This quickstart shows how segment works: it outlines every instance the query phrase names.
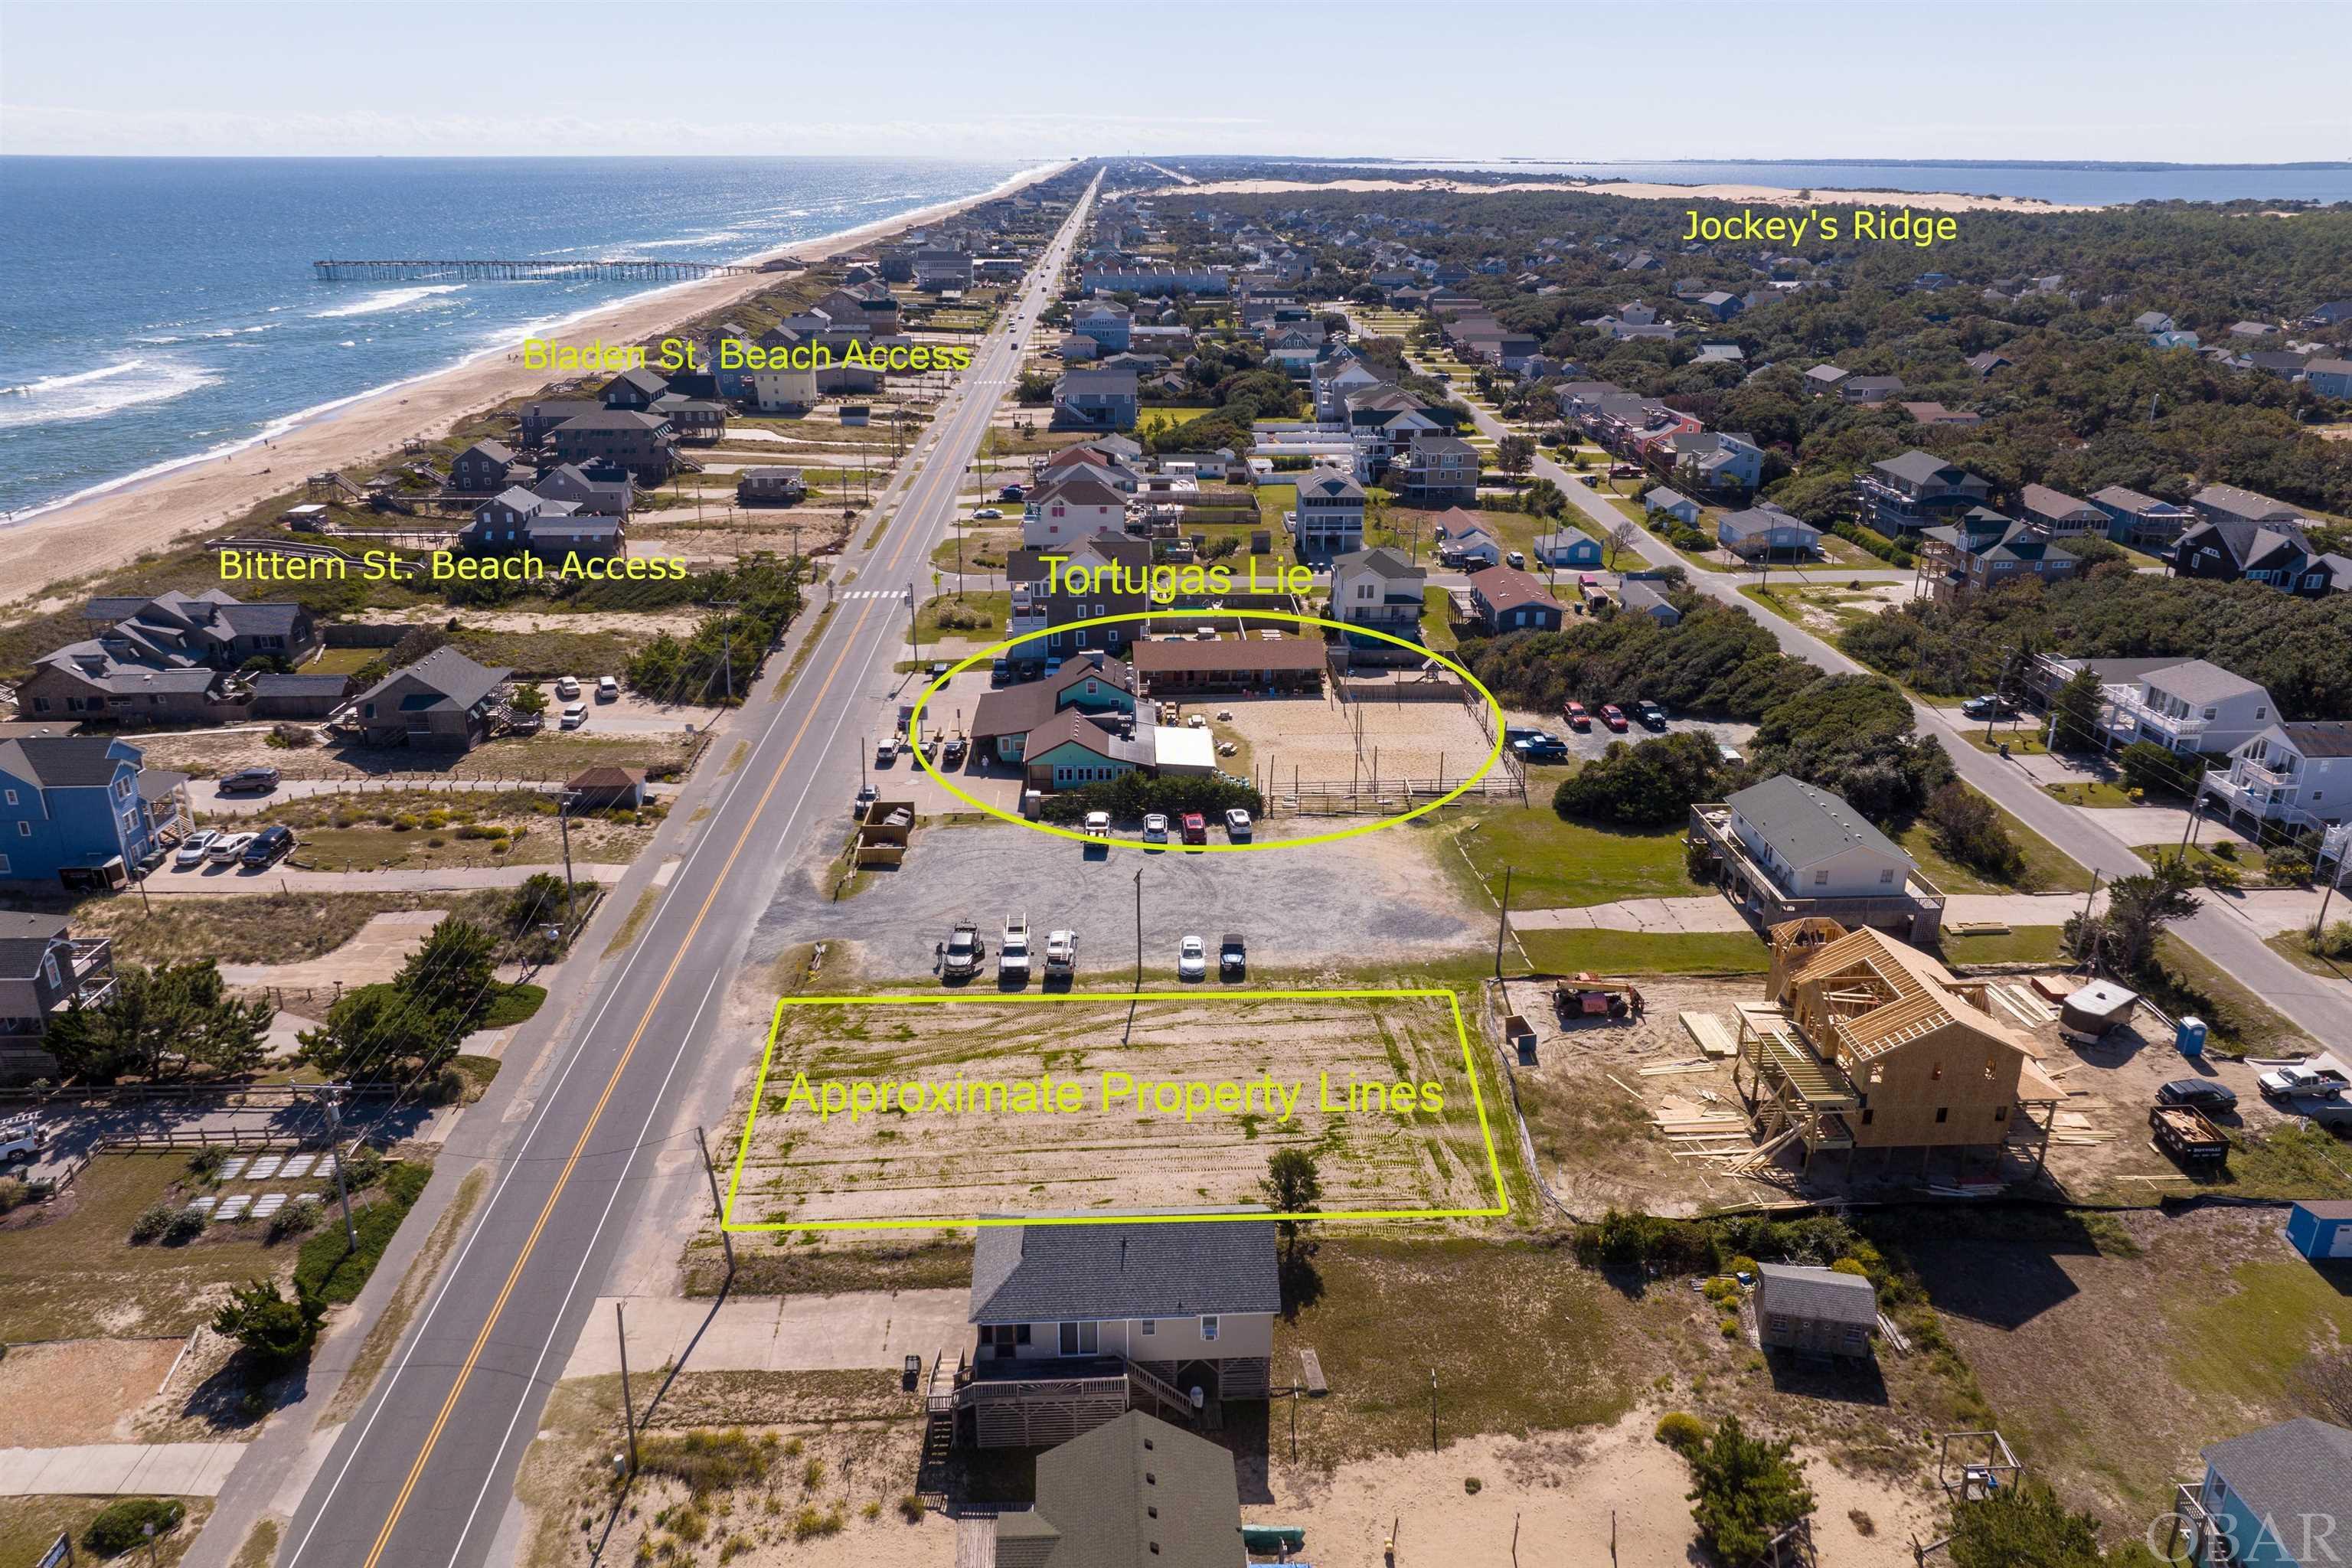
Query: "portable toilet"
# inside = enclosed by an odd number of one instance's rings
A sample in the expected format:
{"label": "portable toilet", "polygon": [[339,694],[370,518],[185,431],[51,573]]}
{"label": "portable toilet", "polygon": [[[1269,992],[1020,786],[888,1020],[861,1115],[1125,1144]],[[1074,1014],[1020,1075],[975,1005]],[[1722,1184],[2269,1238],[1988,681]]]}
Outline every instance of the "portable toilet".
{"label": "portable toilet", "polygon": [[2298,1253],[2310,1260],[2352,1258],[2352,1202],[2338,1200],[2304,1200],[2294,1205],[2286,1226],[2286,1238]]}
{"label": "portable toilet", "polygon": [[2204,1021],[2192,1016],[2184,1016],[2177,1023],[2176,1047],[2183,1057],[2194,1059],[2202,1057],[2205,1048],[2207,1035],[2207,1026]]}

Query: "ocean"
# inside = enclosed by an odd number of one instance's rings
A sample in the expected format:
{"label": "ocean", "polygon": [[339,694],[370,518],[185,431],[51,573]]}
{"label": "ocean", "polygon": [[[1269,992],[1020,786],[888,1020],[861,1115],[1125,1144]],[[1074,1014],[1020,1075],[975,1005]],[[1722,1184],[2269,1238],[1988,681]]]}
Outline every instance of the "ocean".
{"label": "ocean", "polygon": [[0,512],[13,519],[269,437],[326,408],[503,348],[582,312],[654,290],[647,283],[483,281],[401,284],[314,281],[311,261],[330,258],[629,258],[731,261],[994,188],[1026,164],[889,158],[285,159],[95,159],[0,157],[0,275],[8,278],[12,308],[0,317]]}
{"label": "ocean", "polygon": [[1940,192],[2037,199],[2067,205],[2108,205],[2149,201],[2228,202],[2232,200],[2352,202],[2352,163],[2210,165],[2096,163],[1911,161],[1678,161],[1616,163],[1377,159],[1314,161],[1315,163],[1421,169],[1500,171],[1532,178],[1559,176],[1693,185],[1725,184],[1790,189]]}

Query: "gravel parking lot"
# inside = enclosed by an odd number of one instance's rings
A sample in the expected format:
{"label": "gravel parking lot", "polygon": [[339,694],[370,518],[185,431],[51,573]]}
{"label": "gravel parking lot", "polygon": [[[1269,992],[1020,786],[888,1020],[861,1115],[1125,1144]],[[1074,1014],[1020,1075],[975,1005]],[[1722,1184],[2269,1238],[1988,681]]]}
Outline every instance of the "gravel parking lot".
{"label": "gravel parking lot", "polygon": [[1332,846],[1250,854],[1191,855],[1126,848],[1093,852],[1066,840],[1007,825],[933,829],[919,835],[903,868],[878,872],[867,890],[824,907],[812,920],[803,889],[792,889],[765,919],[753,942],[754,961],[809,941],[856,942],[868,977],[919,978],[933,969],[933,948],[960,917],[980,924],[992,952],[1005,916],[1025,910],[1039,945],[1052,928],[1080,932],[1080,978],[1133,972],[1137,870],[1141,869],[1146,978],[1172,983],[1178,940],[1189,932],[1213,943],[1228,930],[1246,936],[1255,967],[1357,966],[1468,946],[1491,938],[1491,913],[1468,907],[1434,869],[1435,835],[1416,822]]}

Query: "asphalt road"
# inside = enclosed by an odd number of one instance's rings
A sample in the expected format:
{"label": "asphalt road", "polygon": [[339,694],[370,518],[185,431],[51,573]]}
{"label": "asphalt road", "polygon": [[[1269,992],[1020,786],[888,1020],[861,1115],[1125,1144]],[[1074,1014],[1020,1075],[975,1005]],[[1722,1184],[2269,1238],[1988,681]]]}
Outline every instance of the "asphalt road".
{"label": "asphalt road", "polygon": [[[2338,1048],[2352,1047],[2352,987],[2311,974],[2264,945],[2263,934],[2220,897],[2200,894],[2201,912],[2173,929],[2178,935],[2322,1043]],[[1960,776],[2073,858],[2106,879],[2149,870],[2137,850],[2049,795],[2017,764],[1975,748],[1959,732],[1965,722],[1956,711],[1913,700],[1920,731],[1941,738]],[[1834,673],[1874,674],[1839,649],[1742,596],[1738,590],[1753,579],[1742,574],[1695,570],[1654,533],[1637,529],[1637,548],[1653,565],[1684,567],[1695,590],[1743,610],[1770,632],[1783,650]],[[1565,468],[1539,452],[1533,472],[1551,479],[1586,516],[1612,530],[1625,516]],[[1480,432],[1498,440],[1511,430],[1493,416],[1473,404],[1474,421]],[[1849,574],[1842,567],[1821,574],[1841,582]]]}
{"label": "asphalt road", "polygon": [[[583,1022],[559,1041],[520,1041],[509,1070],[528,1071],[533,1048],[545,1047],[535,1099],[517,1099],[506,1115],[524,1130],[497,1161],[490,1197],[370,1397],[335,1439],[287,1529],[283,1568],[434,1568],[488,1561],[512,1494],[515,1470],[652,1178],[657,1121],[709,1073],[733,1074],[731,1058],[709,1049],[726,984],[784,868],[777,847],[798,843],[813,812],[835,816],[856,789],[855,724],[900,652],[903,607],[896,597],[840,602],[781,702],[774,699],[779,667],[720,742],[751,742],[742,764],[690,784],[679,804],[711,811],[666,881],[636,945],[571,1016]],[[1037,289],[990,339],[900,470],[895,519],[870,552],[853,544],[841,564],[867,587],[927,576],[926,556],[954,510],[958,477],[973,455],[1045,294]],[[1088,193],[1032,279],[1057,275],[1091,201]]]}

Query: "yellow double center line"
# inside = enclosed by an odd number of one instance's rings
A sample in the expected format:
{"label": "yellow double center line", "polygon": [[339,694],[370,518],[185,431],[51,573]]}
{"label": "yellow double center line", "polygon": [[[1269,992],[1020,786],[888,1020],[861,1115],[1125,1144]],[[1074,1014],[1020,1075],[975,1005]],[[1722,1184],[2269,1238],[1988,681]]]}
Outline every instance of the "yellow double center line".
{"label": "yellow double center line", "polygon": [[[558,1176],[425,1439],[365,1561],[363,1568],[376,1568],[430,1458],[588,1142],[674,978],[803,739],[823,710],[824,700],[854,649],[876,604],[870,601],[865,605],[735,843],[727,856],[561,1170]],[[895,571],[917,529],[901,537],[885,571]]]}

